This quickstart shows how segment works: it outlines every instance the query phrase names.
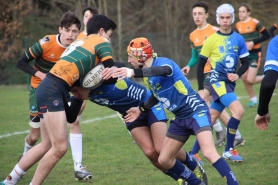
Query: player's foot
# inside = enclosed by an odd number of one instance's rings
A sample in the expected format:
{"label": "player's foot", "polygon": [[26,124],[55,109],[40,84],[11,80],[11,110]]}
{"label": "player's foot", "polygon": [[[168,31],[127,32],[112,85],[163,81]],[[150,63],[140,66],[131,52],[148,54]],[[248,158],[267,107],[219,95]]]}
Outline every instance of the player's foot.
{"label": "player's foot", "polygon": [[235,139],[234,142],[234,147],[237,146],[243,146],[245,143],[245,141],[243,137],[242,138],[242,135],[240,139]]}
{"label": "player's foot", "polygon": [[74,175],[76,180],[80,181],[81,180],[87,180],[92,179],[92,173],[87,171],[85,168],[86,168],[85,166],[81,166],[79,170],[75,171]]}
{"label": "player's foot", "polygon": [[255,102],[250,101],[250,103],[249,101],[247,107],[254,107],[258,105],[258,104],[259,103]]}
{"label": "player's foot", "polygon": [[223,157],[225,160],[229,160],[235,162],[242,162],[243,160],[243,158],[239,156],[237,150],[232,148],[231,147],[229,151],[224,151],[223,153]]}
{"label": "player's foot", "polygon": [[199,153],[197,153],[193,155],[191,153],[190,151],[189,155],[192,155],[190,156],[202,165],[204,165],[204,162],[203,162],[198,154]]}
{"label": "player's foot", "polygon": [[177,184],[180,185],[188,185],[187,181],[184,179],[180,178],[177,180]]}
{"label": "player's foot", "polygon": [[197,166],[195,170],[193,171],[197,178],[201,179],[205,184],[208,184],[208,181],[207,176],[205,172],[205,171],[200,163],[196,160],[195,161],[197,162]]}
{"label": "player's foot", "polygon": [[[23,155],[22,153],[18,159],[18,162],[22,159]],[[0,185],[1,185],[1,184],[0,183]]]}
{"label": "player's foot", "polygon": [[226,129],[222,129],[220,132],[216,132],[216,138],[217,140],[215,144],[216,147],[219,147],[223,145],[226,139]]}

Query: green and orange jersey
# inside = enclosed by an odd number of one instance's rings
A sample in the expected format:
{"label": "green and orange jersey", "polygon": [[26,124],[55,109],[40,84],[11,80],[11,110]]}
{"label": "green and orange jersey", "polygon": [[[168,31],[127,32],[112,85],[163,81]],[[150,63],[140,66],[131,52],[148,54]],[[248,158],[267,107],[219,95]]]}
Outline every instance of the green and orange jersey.
{"label": "green and orange jersey", "polygon": [[58,77],[66,82],[70,87],[78,79],[86,75],[88,71],[95,67],[98,63],[103,62],[108,59],[112,59],[112,50],[110,45],[108,41],[104,38],[94,34],[84,38],[74,41],[65,51],[62,55],[59,61],[53,67],[50,71],[50,73]]}
{"label": "green and orange jersey", "polygon": [[[252,41],[255,39],[261,38],[260,37],[260,33],[264,31],[265,29],[265,28],[260,21],[251,17],[250,16],[249,20],[242,22],[244,21],[240,21],[236,23],[236,28],[237,32],[243,36],[246,42],[251,41]],[[261,49],[261,47],[260,43],[256,44],[255,44],[252,50],[258,51],[258,53]]]}
{"label": "green and orange jersey", "polygon": [[[197,50],[198,56],[206,39],[208,37],[220,29],[216,27],[211,25],[212,24],[207,24],[204,28],[200,29],[196,29],[192,32],[190,34],[189,38],[191,43],[191,47]],[[207,62],[204,69],[204,73],[206,73],[210,72],[211,69],[210,64],[211,63]]]}
{"label": "green and orange jersey", "polygon": [[[41,39],[32,46],[29,49],[29,50],[31,54],[35,59],[34,66],[34,68],[41,72],[46,73],[50,71],[50,70],[58,60],[63,52],[65,51],[66,47],[62,45],[59,41],[59,34],[57,35],[48,35]],[[32,76],[31,81],[31,85],[33,88],[37,88],[41,81],[40,77]]]}
{"label": "green and orange jersey", "polygon": [[86,35],[88,34],[83,33],[85,32],[80,32],[80,33],[77,37],[77,39],[82,39],[88,36]]}

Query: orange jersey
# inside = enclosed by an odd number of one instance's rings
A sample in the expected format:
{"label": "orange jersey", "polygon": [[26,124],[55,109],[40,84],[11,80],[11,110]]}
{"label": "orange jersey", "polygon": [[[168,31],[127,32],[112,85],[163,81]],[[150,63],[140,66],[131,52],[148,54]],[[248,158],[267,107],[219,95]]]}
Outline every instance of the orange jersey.
{"label": "orange jersey", "polygon": [[80,33],[77,37],[77,39],[82,39],[88,36],[86,35],[88,34],[83,33],[85,32],[80,32]]}
{"label": "orange jersey", "polygon": [[[260,34],[265,28],[261,23],[260,21],[251,17],[250,17],[248,21],[242,22],[244,21],[240,21],[236,23],[236,30],[244,37],[245,41],[253,41],[255,39],[260,38]],[[253,49],[260,49],[261,47],[260,43],[254,45]]]}
{"label": "orange jersey", "polygon": [[[192,32],[191,33],[189,39],[190,39],[192,48],[195,48],[199,54],[206,39],[208,37],[214,33],[219,30],[218,28],[209,24],[207,24],[204,28],[200,29],[196,29]],[[211,69],[210,64],[211,63],[207,62],[204,68],[204,73],[206,73],[210,72]]]}
{"label": "orange jersey", "polygon": [[65,51],[62,55],[60,59],[56,64],[49,72],[62,79],[66,82],[71,86],[78,79],[86,75],[88,71],[95,67],[99,62],[102,62],[108,59],[112,59],[112,50],[110,44],[104,38],[99,36],[95,34],[93,34],[83,39],[77,40],[70,45]]}
{"label": "orange jersey", "polygon": [[[59,38],[59,34],[57,35],[48,35],[41,39],[32,46],[29,49],[29,50],[31,54],[35,59],[34,68],[44,73],[46,73],[50,71],[50,70],[58,60],[63,52],[65,51],[66,47],[62,46],[58,38]],[[31,86],[36,89],[41,81],[41,79],[35,76],[32,76],[31,81]]]}

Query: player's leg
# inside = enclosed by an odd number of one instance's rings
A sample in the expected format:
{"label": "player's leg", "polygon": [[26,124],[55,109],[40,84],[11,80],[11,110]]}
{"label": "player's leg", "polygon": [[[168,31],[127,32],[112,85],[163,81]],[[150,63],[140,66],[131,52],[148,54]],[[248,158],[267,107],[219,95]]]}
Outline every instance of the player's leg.
{"label": "player's leg", "polygon": [[225,149],[223,155],[224,158],[227,159],[237,162],[241,162],[243,160],[242,157],[239,156],[237,152],[234,148],[234,141],[236,132],[238,128],[239,124],[244,112],[244,110],[241,104],[234,93],[232,92],[231,92],[224,95],[220,98],[221,103],[226,107],[228,107],[232,114],[232,115],[227,125],[227,140]]}
{"label": "player's leg", "polygon": [[43,157],[44,154],[50,149],[51,145],[50,139],[45,131],[43,119],[41,119],[41,128],[42,128],[41,132],[42,138],[42,142],[37,145],[29,150],[22,158],[19,162],[20,163],[16,164],[14,168],[9,175],[3,182],[3,184],[8,185],[12,184],[16,184],[22,177],[22,176],[26,174],[27,170],[30,168]]}
{"label": "player's leg", "polygon": [[57,163],[64,155],[67,151],[68,147],[67,130],[67,122],[66,118],[65,111],[50,112],[46,111],[43,115],[44,118],[46,131],[50,139],[51,143],[51,147],[43,157],[40,161],[37,167],[36,171],[32,180],[32,184],[42,184],[45,179]]}
{"label": "player's leg", "polygon": [[69,138],[71,149],[74,166],[74,175],[77,181],[78,180],[88,180],[92,178],[92,173],[86,170],[85,166],[82,165],[82,152],[83,154],[82,147],[82,135],[80,125],[82,114],[83,110],[84,110],[86,105],[86,101],[83,101],[83,103],[78,114],[78,116],[75,122],[71,124],[69,124],[70,129],[70,133]]}

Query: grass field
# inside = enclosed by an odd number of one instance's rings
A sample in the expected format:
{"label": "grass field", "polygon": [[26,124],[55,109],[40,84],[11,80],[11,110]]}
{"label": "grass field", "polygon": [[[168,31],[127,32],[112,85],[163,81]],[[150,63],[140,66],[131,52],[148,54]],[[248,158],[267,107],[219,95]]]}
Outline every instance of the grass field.
{"label": "grass field", "polygon": [[[100,185],[108,184],[115,185],[124,185],[128,184],[139,185],[161,185],[176,184],[173,180],[162,174],[159,170],[155,169],[132,140],[120,119],[116,116],[115,112],[103,107],[88,102],[82,118],[82,123],[81,127],[83,135],[83,162],[87,167],[88,170],[93,172],[93,180],[86,182],[78,182],[74,180],[73,171],[73,166],[70,148],[66,155],[61,159],[43,184],[58,185],[89,184]],[[254,118],[256,114],[256,108],[246,108],[244,116],[239,128],[246,141],[245,145],[237,148],[240,154],[244,159],[243,163],[229,163],[240,184],[243,185],[278,185],[278,126],[277,122],[278,118],[278,100],[276,96],[273,96],[270,106],[271,114],[271,122],[268,130],[263,132],[258,130],[254,124]],[[27,133],[29,127],[28,122],[28,92],[26,86],[0,86],[0,95],[1,99],[0,108],[0,181],[4,179],[10,172],[16,163],[23,150],[24,139]],[[204,167],[207,173],[210,185],[220,185],[225,184],[220,176],[206,159],[203,159],[205,163]],[[236,94],[242,98],[240,100],[245,107],[248,101],[247,95],[240,79],[236,88]],[[18,184],[26,185],[30,183],[36,167],[35,164],[21,180]],[[188,142],[184,145],[184,149],[189,151],[196,137],[191,137]],[[259,90],[259,85],[254,86],[258,95]],[[222,154],[224,147],[216,149]],[[196,82],[192,81],[193,86],[196,87]],[[169,118],[173,116],[168,112]]]}

